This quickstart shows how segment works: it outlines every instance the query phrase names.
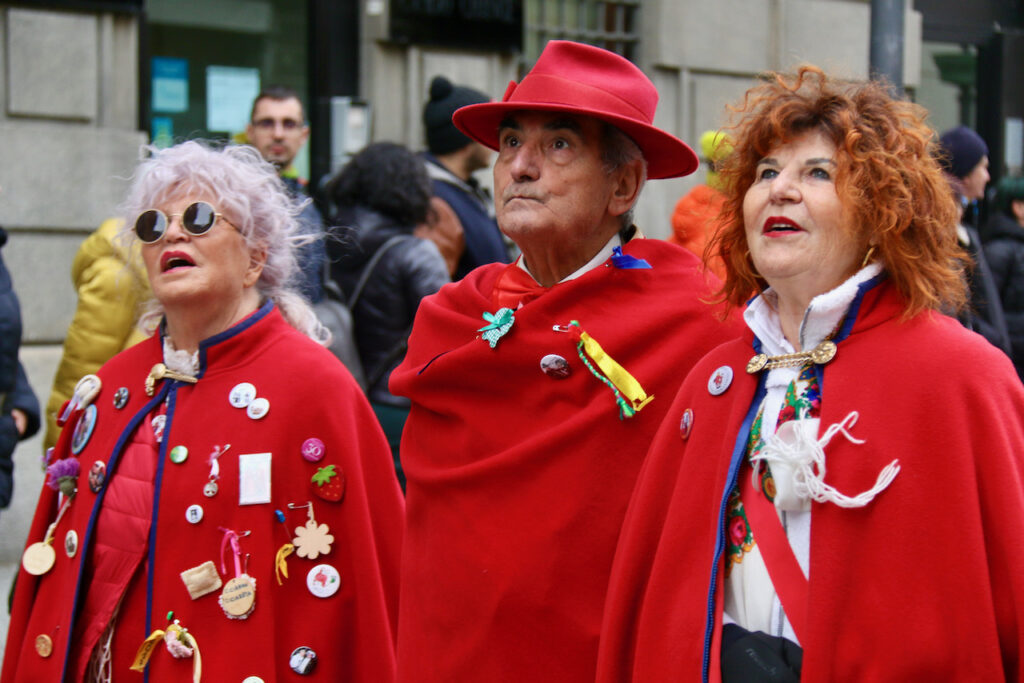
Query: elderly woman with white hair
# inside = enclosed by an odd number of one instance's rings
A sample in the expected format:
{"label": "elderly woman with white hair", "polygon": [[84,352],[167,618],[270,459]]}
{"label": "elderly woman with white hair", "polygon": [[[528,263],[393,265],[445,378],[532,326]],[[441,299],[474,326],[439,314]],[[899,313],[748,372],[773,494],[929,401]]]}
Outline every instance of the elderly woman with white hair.
{"label": "elderly woman with white hair", "polygon": [[327,335],[308,305],[292,288],[297,269],[292,247],[298,241],[295,211],[273,169],[250,147],[209,148],[195,141],[162,150],[152,149],[139,167],[124,210],[130,237],[141,251],[155,299],[149,314],[160,319],[156,335],[110,360],[96,375],[84,377],[60,415],[64,431],[48,458],[47,480],[32,525],[17,584],[1,680],[93,681],[130,680],[148,669],[148,680],[213,680],[278,681],[316,670],[323,680],[393,680],[398,551],[401,542],[403,505],[385,440],[365,399],[347,371],[322,345]]}

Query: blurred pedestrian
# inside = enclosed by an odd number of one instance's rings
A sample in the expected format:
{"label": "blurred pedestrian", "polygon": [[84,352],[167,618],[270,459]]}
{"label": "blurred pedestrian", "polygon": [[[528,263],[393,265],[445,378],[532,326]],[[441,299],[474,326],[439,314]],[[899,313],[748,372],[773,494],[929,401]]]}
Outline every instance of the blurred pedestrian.
{"label": "blurred pedestrian", "polygon": [[[13,496],[13,453],[18,442],[34,435],[40,427],[40,407],[19,357],[22,334],[22,324],[19,302],[9,273],[2,257],[0,257],[0,508],[7,508]],[[0,227],[0,248],[7,243],[7,232]]]}
{"label": "blurred pedestrian", "polygon": [[154,330],[144,330],[137,325],[143,303],[152,296],[137,244],[130,244],[118,237],[124,223],[118,218],[111,218],[104,221],[79,247],[71,266],[71,279],[77,295],[76,309],[65,335],[62,352],[46,407],[46,429],[43,441],[44,452],[56,443],[60,430],[56,422],[57,413],[71,397],[77,381],[83,376],[94,373],[115,354],[148,337]]}
{"label": "blurred pedestrian", "polygon": [[[434,242],[412,235],[416,227],[429,219],[431,192],[428,176],[421,160],[402,145],[378,141],[354,156],[326,186],[325,191],[337,210],[333,218],[328,250],[332,278],[350,298],[361,278],[366,278],[365,286],[352,312],[357,346],[367,382],[367,394],[389,441],[398,478],[404,489],[405,481],[398,446],[409,410],[409,399],[391,394],[388,384],[391,372],[404,359],[407,340],[420,302],[450,280],[444,260]],[[379,251],[379,261],[372,262]]]}
{"label": "blurred pedestrian", "polygon": [[321,214],[309,197],[307,181],[300,177],[292,163],[308,140],[310,133],[301,100],[296,90],[280,85],[272,85],[261,91],[253,102],[250,121],[246,129],[246,140],[259,150],[264,159],[274,165],[293,200],[303,206],[299,217],[302,233],[311,239],[300,246],[297,255],[301,277],[299,291],[311,302],[318,302],[323,296],[321,285],[325,252],[323,241],[324,229]]}
{"label": "blurred pedestrian", "polygon": [[985,188],[990,178],[988,170],[989,161],[987,144],[974,130],[962,125],[945,132],[940,137],[940,150],[939,159],[956,199],[958,208],[957,237],[970,258],[970,267],[966,271],[971,304],[962,310],[958,317],[966,327],[981,334],[991,343],[1008,355],[1011,351],[1010,339],[999,296],[977,230],[964,222],[965,213],[985,197]]}
{"label": "blurred pedestrian", "polygon": [[452,115],[459,107],[489,101],[489,97],[481,92],[466,86],[453,85],[445,76],[435,76],[430,83],[429,98],[422,110],[428,149],[423,155],[434,196],[453,210],[464,238],[464,248],[457,261],[453,279],[458,280],[478,266],[494,262],[509,263],[508,253],[494,217],[493,197],[474,177],[474,172],[491,167],[493,151],[463,134],[452,122]]}
{"label": "blurred pedestrian", "polygon": [[1000,296],[1012,347],[1012,357],[1020,377],[1024,381],[1024,177],[1004,177],[997,185],[995,212],[991,216],[988,227],[989,241],[985,246],[985,255],[991,270],[995,287]]}
{"label": "blurred pedestrian", "polygon": [[[732,152],[732,144],[724,133],[710,130],[703,133],[699,140],[702,164],[706,165],[706,182],[695,186],[676,203],[671,219],[673,233],[667,240],[684,247],[703,259],[705,258],[705,247],[721,224],[719,217],[723,208],[725,197],[717,167]],[[718,256],[709,253],[706,267],[720,279],[724,277],[725,269]]]}

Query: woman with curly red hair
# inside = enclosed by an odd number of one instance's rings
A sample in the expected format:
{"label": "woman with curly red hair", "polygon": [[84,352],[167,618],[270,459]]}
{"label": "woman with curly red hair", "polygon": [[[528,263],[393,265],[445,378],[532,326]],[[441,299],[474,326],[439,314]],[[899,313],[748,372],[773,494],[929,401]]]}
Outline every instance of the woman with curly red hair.
{"label": "woman with curly red hair", "polygon": [[600,653],[598,681],[1020,680],[1024,622],[1024,578],[1013,552],[1024,532],[1024,389],[1005,355],[940,311],[954,311],[965,304],[963,257],[955,237],[956,207],[933,155],[934,138],[921,107],[891,98],[883,83],[841,83],[810,66],[793,75],[775,74],[750,90],[735,110],[735,149],[721,171],[727,182],[726,223],[711,246],[727,266],[721,299],[738,308],[756,291],[743,314],[749,333],[710,352],[688,375],[654,442],[625,521],[611,580]]}

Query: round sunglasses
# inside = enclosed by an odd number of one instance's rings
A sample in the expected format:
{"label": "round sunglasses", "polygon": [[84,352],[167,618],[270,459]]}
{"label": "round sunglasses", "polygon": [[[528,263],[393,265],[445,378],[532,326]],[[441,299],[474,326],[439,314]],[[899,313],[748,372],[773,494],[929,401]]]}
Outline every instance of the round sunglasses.
{"label": "round sunglasses", "polygon": [[181,214],[173,214],[169,216],[159,209],[150,209],[142,212],[136,220],[134,228],[135,233],[141,242],[149,244],[157,242],[164,237],[170,224],[170,220],[180,215],[182,228],[192,236],[199,236],[208,232],[222,215],[215,210],[213,206],[203,201],[197,201],[188,206]]}

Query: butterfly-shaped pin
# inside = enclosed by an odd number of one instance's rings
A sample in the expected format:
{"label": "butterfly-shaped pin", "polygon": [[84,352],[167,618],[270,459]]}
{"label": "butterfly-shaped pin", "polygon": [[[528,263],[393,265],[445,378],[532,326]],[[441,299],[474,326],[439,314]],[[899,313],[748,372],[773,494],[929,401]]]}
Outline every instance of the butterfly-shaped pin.
{"label": "butterfly-shaped pin", "polygon": [[511,328],[514,322],[514,313],[512,309],[506,307],[499,309],[496,313],[483,312],[483,319],[490,324],[478,329],[483,339],[488,342],[491,348],[495,348],[498,342]]}

